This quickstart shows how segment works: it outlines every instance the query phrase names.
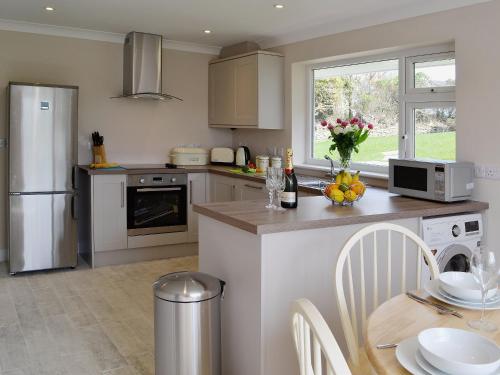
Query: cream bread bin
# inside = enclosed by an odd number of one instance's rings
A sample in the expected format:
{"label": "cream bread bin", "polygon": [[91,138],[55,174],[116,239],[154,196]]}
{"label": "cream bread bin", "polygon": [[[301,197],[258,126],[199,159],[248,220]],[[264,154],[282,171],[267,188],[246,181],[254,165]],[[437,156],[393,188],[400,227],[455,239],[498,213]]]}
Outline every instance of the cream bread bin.
{"label": "cream bread bin", "polygon": [[171,163],[182,166],[183,165],[207,165],[209,162],[209,154],[208,150],[202,148],[188,147],[178,147],[173,149],[170,155]]}

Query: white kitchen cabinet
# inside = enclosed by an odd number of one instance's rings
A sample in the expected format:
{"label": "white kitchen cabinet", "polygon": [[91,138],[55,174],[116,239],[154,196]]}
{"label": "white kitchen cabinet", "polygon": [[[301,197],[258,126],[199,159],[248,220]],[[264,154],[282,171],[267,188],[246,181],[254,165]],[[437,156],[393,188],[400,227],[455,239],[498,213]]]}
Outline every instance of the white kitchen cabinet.
{"label": "white kitchen cabinet", "polygon": [[259,200],[268,198],[268,193],[264,183],[255,182],[251,182],[244,180],[239,180],[236,186],[235,193],[236,191],[236,196],[235,200]]}
{"label": "white kitchen cabinet", "polygon": [[284,100],[283,81],[283,55],[266,51],[256,51],[254,52],[212,61],[209,66],[209,125],[213,127],[240,128],[267,129],[283,129]]}
{"label": "white kitchen cabinet", "polygon": [[198,242],[198,214],[193,211],[192,205],[194,204],[207,203],[207,182],[206,184],[207,175],[204,173],[193,173],[188,175],[188,242]]}
{"label": "white kitchen cabinet", "polygon": [[236,199],[235,192],[237,182],[235,178],[228,177],[220,175],[212,174],[210,177],[210,202],[221,202],[232,201]]}
{"label": "white kitchen cabinet", "polygon": [[126,175],[96,175],[92,177],[92,216],[93,236],[94,250],[97,252],[123,249],[127,249],[127,223],[126,200]]}

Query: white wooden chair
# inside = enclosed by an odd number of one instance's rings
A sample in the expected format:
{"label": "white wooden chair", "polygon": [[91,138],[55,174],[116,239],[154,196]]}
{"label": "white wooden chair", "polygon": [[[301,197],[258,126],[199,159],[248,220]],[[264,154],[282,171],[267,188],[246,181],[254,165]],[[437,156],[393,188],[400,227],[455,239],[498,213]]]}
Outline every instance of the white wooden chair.
{"label": "white wooden chair", "polygon": [[348,365],[331,331],[320,313],[314,305],[308,299],[300,299],[293,302],[291,308],[291,317],[290,321],[296,350],[300,368],[300,375],[351,375]]}
{"label": "white wooden chair", "polygon": [[[432,279],[439,277],[439,270],[435,258],[428,247],[420,237],[405,227],[389,223],[377,223],[363,228],[352,236],[345,244],[340,253],[337,261],[335,273],[335,284],[337,296],[337,302],[340,314],[342,326],[350,357],[349,362],[352,371],[368,374],[367,370],[370,366],[364,350],[360,348],[358,322],[361,321],[361,333],[365,332],[367,316],[367,302],[366,295],[367,291],[373,293],[372,300],[372,311],[380,304],[379,281],[386,282],[386,299],[391,298],[393,281],[392,276],[394,266],[400,267],[400,293],[406,292],[407,245],[408,239],[413,242],[412,249],[417,251],[416,270],[417,285],[419,287],[423,255],[429,268]],[[356,267],[359,261],[359,286],[353,279],[353,263],[351,259],[351,254],[359,245]],[[365,240],[369,235],[373,240],[370,249],[373,253],[371,257],[373,264],[365,264],[366,255],[364,250]],[[384,280],[384,274],[379,279],[379,259],[383,250],[386,254],[385,265],[387,273]],[[401,234],[401,247],[392,249],[393,237],[392,232]],[[383,239],[384,231],[388,245],[379,251],[377,238]],[[402,252],[396,265],[392,262],[393,250]],[[348,289],[350,312],[347,304],[344,283],[345,278],[348,283]],[[365,275],[368,266],[371,266],[372,279],[367,281]],[[356,293],[360,302],[360,306],[356,305]],[[347,279],[344,275],[344,268],[347,268]],[[358,306],[360,311],[358,316]]]}

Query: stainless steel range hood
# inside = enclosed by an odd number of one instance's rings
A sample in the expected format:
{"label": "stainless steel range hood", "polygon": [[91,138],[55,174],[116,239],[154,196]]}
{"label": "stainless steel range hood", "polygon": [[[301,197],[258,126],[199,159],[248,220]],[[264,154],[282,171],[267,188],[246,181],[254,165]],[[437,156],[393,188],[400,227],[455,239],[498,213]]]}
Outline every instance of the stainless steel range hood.
{"label": "stainless steel range hood", "polygon": [[167,100],[172,99],[183,100],[175,96],[162,93],[162,35],[137,32],[131,32],[126,35],[123,52],[123,95],[114,98],[139,98],[159,100]]}

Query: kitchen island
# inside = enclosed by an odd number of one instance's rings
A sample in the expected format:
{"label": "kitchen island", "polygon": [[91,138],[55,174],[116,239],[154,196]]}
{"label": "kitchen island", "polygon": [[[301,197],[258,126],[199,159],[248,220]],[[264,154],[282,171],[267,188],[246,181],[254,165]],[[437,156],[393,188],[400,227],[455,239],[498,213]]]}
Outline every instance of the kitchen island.
{"label": "kitchen island", "polygon": [[[422,217],[480,212],[489,208],[487,203],[472,201],[446,204],[412,199],[391,194],[381,189],[369,188],[362,200],[351,207],[333,206],[322,197],[309,197],[300,199],[298,209],[281,212],[264,209],[264,201],[248,201],[213,203],[194,205],[194,211],[199,213],[199,270],[211,274],[227,282],[225,297],[222,303],[222,335],[223,375],[256,375],[299,374],[289,326],[289,303],[298,298],[308,298],[314,303],[325,318],[344,351],[345,345],[336,304],[333,272],[338,254],[348,238],[362,227],[374,222],[391,222],[404,226],[419,234]],[[417,276],[414,268],[407,270],[407,285],[417,287]],[[387,257],[383,247],[388,238],[377,236],[378,257]],[[365,263],[369,263],[373,241],[365,243]],[[416,265],[416,251],[407,253],[407,265]],[[358,263],[354,255],[353,260],[353,271],[356,278]],[[392,238],[393,248],[397,248],[397,238]],[[393,261],[398,263],[398,254],[393,253]],[[395,294],[401,293],[396,288],[392,288]]]}

